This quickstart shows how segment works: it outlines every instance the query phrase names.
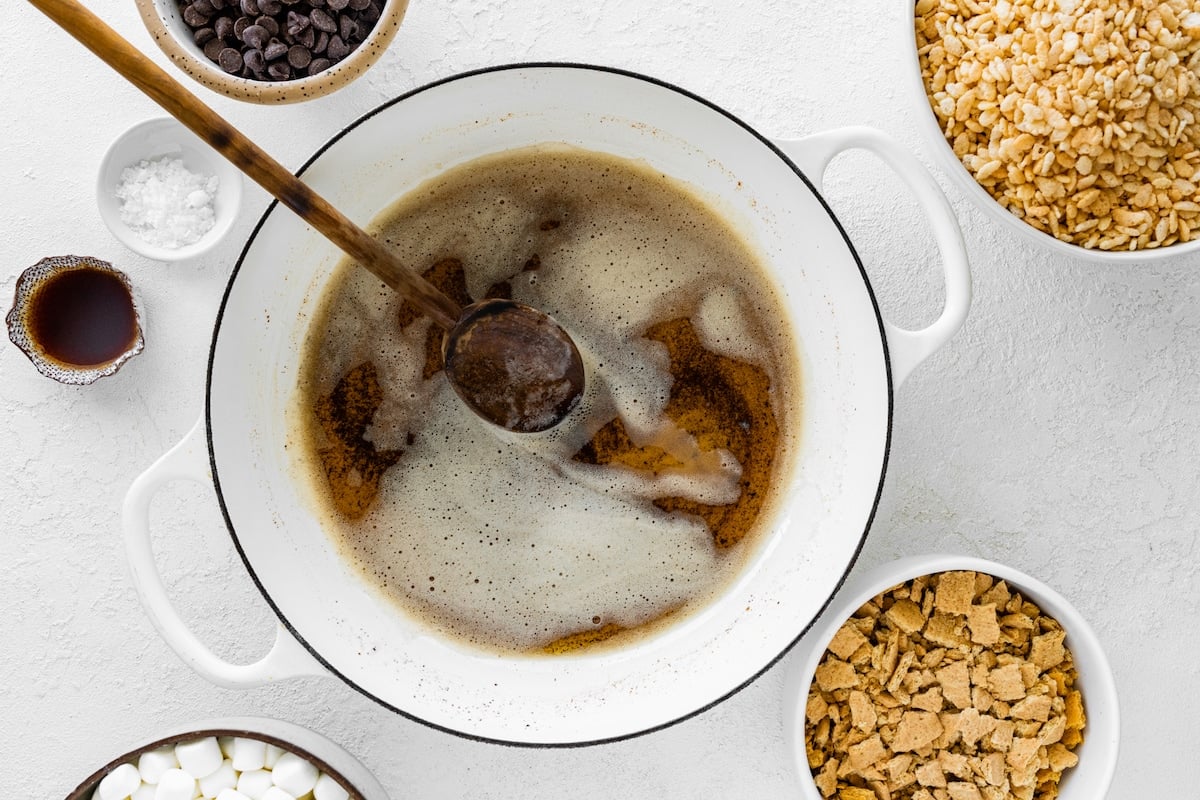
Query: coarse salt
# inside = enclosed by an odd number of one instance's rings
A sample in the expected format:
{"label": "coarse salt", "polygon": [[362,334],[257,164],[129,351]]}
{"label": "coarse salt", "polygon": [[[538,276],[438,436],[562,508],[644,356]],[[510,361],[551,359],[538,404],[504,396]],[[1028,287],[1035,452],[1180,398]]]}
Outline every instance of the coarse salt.
{"label": "coarse salt", "polygon": [[136,235],[148,244],[169,249],[176,249],[195,243],[215,225],[214,202],[218,184],[217,176],[189,171],[180,158],[165,156],[154,160],[142,160],[124,169],[116,190],[116,196],[120,203],[120,220]]}

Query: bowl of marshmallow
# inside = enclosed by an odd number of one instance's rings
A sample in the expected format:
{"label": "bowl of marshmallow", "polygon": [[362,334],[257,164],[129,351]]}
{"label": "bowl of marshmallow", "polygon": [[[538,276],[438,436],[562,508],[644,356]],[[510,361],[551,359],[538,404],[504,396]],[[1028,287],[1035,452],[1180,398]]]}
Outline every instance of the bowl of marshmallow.
{"label": "bowl of marshmallow", "polygon": [[358,760],[336,743],[299,725],[268,718],[242,717],[216,720],[173,730],[125,752],[87,777],[65,799],[72,800],[268,800],[389,800],[383,788]]}

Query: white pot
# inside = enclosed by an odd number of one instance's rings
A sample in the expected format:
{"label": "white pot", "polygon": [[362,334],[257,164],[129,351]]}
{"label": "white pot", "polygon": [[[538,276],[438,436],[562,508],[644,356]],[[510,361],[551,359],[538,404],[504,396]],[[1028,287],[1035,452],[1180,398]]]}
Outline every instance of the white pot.
{"label": "white pot", "polygon": [[[144,605],[167,642],[200,673],[222,686],[248,686],[295,675],[331,672],[389,708],[440,728],[478,738],[525,744],[579,744],[615,739],[662,727],[703,710],[750,682],[784,653],[823,609],[854,561],[873,517],[887,462],[894,390],[916,365],[948,340],[964,321],[971,296],[965,248],[948,203],[927,171],[890,139],[870,129],[845,129],[790,142],[771,142],[722,110],[677,88],[628,73],[576,65],[517,65],[463,75],[418,90],[365,116],[324,147],[302,171],[303,179],[362,225],[408,189],[461,161],[538,142],[559,141],[644,161],[718,199],[723,210],[767,257],[785,294],[802,352],[804,410],[794,482],[778,489],[792,499],[787,512],[735,584],[710,608],[633,647],[555,659],[506,657],[469,652],[424,633],[366,587],[317,524],[289,471],[284,411],[294,386],[307,319],[341,255],[291,213],[273,206],[263,218],[231,279],[213,337],[205,415],[188,437],[137,480],[126,497],[126,535],[133,571]],[[258,663],[231,666],[196,640],[170,606],[149,550],[149,498],[165,481],[184,477],[214,482],[236,546],[281,623],[274,649]],[[884,322],[858,258],[819,193],[823,171],[835,154],[853,147],[874,151],[905,180],[927,212],[944,262],[947,296],[943,314],[924,331],[904,331]]]}

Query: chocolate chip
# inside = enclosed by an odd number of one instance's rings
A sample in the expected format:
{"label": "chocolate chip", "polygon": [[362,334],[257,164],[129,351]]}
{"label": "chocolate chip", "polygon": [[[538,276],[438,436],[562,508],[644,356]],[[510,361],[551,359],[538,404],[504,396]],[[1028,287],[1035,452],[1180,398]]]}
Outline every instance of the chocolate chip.
{"label": "chocolate chip", "polygon": [[313,27],[321,31],[328,33],[332,33],[337,32],[338,28],[337,23],[328,13],[323,10],[318,8],[314,8],[309,15]]}
{"label": "chocolate chip", "polygon": [[242,41],[252,49],[261,49],[267,44],[271,37],[267,29],[261,26],[255,24],[246,27],[241,36]]}
{"label": "chocolate chip", "polygon": [[253,72],[257,74],[263,74],[266,70],[267,63],[263,51],[256,49],[250,49],[245,52],[243,59],[246,67]]}
{"label": "chocolate chip", "polygon": [[202,48],[207,58],[212,61],[217,62],[220,52],[228,46],[219,38],[213,38],[205,44]]}
{"label": "chocolate chip", "polygon": [[272,39],[264,49],[264,56],[269,61],[273,61],[286,55],[288,51],[288,46],[277,39]]}
{"label": "chocolate chip", "polygon": [[280,30],[279,22],[274,17],[263,15],[255,19],[255,25],[264,28],[268,33],[270,37],[278,37]]}
{"label": "chocolate chip", "polygon": [[243,68],[244,64],[242,54],[237,50],[231,47],[225,47],[218,55],[218,64],[225,72],[233,74],[238,72]]}
{"label": "chocolate chip", "polygon": [[344,42],[340,36],[334,35],[330,39],[326,53],[328,57],[335,61],[339,61],[349,53],[351,48]]}
{"label": "chocolate chip", "polygon": [[213,28],[217,37],[223,40],[227,40],[233,37],[234,20],[228,16],[220,16],[214,21]]}
{"label": "chocolate chip", "polygon": [[300,31],[294,38],[296,44],[300,44],[307,49],[311,49],[315,43],[316,31],[310,26]]}
{"label": "chocolate chip", "polygon": [[295,36],[311,24],[309,17],[306,15],[302,15],[294,11],[288,11],[286,19],[286,30],[289,35]]}
{"label": "chocolate chip", "polygon": [[176,0],[195,42],[210,60],[229,73],[260,80],[290,80],[326,70],[353,52],[369,34],[382,11],[382,0]]}
{"label": "chocolate chip", "polygon": [[294,68],[298,70],[304,69],[311,63],[312,57],[311,53],[307,48],[300,45],[294,45],[288,50],[287,59],[288,63]]}
{"label": "chocolate chip", "polygon": [[185,22],[192,28],[203,27],[208,25],[211,16],[199,12],[194,5],[189,5],[183,9],[182,15]]}

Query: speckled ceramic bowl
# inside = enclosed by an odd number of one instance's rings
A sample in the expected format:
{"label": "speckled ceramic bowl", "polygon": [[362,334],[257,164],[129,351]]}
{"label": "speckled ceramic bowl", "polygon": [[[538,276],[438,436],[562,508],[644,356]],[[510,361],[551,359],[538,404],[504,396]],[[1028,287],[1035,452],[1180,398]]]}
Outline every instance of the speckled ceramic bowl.
{"label": "speckled ceramic bowl", "polygon": [[[41,374],[68,385],[87,385],[117,372],[124,364],[142,351],[145,343],[141,310],[128,276],[105,261],[88,256],[69,255],[46,258],[25,270],[16,281],[13,304],[6,317],[9,338],[29,359]],[[98,361],[88,358],[85,363],[64,360],[45,350],[37,332],[49,333],[59,346],[73,341],[72,349],[78,350],[80,342],[88,343],[83,350],[91,350],[99,339],[110,338],[114,331],[126,325],[130,327],[126,343],[116,351]],[[51,294],[66,303],[65,307],[42,297],[41,292],[66,273],[89,273],[114,278],[116,282],[90,283],[77,288],[73,295]],[[38,323],[38,306],[44,302],[52,302],[50,308],[57,318],[49,325]]]}
{"label": "speckled ceramic bowl", "polygon": [[392,41],[405,15],[409,0],[383,0],[381,15],[369,34],[352,52],[326,69],[311,76],[280,81],[251,79],[229,74],[208,57],[196,42],[193,32],[183,18],[179,0],[135,0],[143,21],[154,40],[172,62],[192,78],[210,89],[236,99],[259,104],[283,104],[311,100],[331,93],[353,81],[375,63]]}
{"label": "speckled ceramic bowl", "polygon": [[1063,774],[1058,793],[1059,800],[1093,800],[1104,797],[1115,771],[1120,741],[1118,698],[1112,672],[1098,637],[1080,613],[1063,596],[1038,579],[1002,564],[970,556],[943,554],[909,556],[852,576],[797,646],[787,680],[784,727],[798,772],[803,800],[824,800],[810,772],[806,755],[806,703],[816,668],[841,625],[870,599],[914,578],[950,571],[976,571],[1006,582],[1011,590],[1037,605],[1042,613],[1056,619],[1066,633],[1065,646],[1070,651],[1077,674],[1075,686],[1082,694],[1086,719],[1082,743],[1073,751],[1079,762]]}
{"label": "speckled ceramic bowl", "polygon": [[[325,737],[301,726],[280,720],[262,717],[235,717],[216,719],[177,727],[164,732],[152,740],[134,747],[95,771],[66,796],[66,800],[88,800],[93,797],[102,780],[117,768],[129,763],[137,766],[139,757],[144,753],[207,737],[238,737],[259,740],[302,757],[331,778],[346,792],[347,800],[388,800],[388,795],[375,777],[349,752]],[[135,790],[134,797],[142,797]],[[142,789],[154,789],[151,785]]]}

